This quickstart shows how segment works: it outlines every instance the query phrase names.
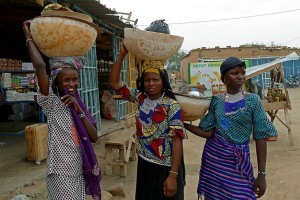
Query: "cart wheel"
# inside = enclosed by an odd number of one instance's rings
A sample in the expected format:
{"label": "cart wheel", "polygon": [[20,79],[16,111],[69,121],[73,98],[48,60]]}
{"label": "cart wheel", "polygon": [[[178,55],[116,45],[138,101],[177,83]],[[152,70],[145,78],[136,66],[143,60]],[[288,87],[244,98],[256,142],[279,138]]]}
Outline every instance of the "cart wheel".
{"label": "cart wheel", "polygon": [[36,161],[36,164],[39,165],[40,165],[40,161]]}

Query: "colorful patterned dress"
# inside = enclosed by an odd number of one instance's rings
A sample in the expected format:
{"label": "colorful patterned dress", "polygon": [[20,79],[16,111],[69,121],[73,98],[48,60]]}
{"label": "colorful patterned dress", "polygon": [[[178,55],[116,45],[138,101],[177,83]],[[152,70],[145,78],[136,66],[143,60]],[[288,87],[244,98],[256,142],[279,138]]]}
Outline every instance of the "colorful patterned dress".
{"label": "colorful patterned dress", "polygon": [[[124,99],[133,102],[137,107],[135,115],[136,119],[137,152],[139,158],[138,165],[136,199],[162,199],[159,197],[163,196],[163,188],[162,184],[167,177],[172,163],[172,138],[177,135],[184,139],[186,136],[182,118],[182,111],[178,102],[164,95],[158,100],[151,101],[147,97],[147,95],[140,93],[135,89],[124,86],[117,90],[118,94],[122,95]],[[178,190],[182,190],[182,196],[183,194],[183,180],[178,180],[183,177],[179,175],[177,183],[179,187]],[[181,173],[182,171],[182,165],[181,167]]]}
{"label": "colorful patterned dress", "polygon": [[206,199],[222,199],[227,200],[237,199],[241,200],[245,199],[256,199],[254,192],[254,178],[252,165],[250,161],[250,155],[249,142],[252,132],[254,141],[255,140],[276,136],[277,132],[273,124],[268,120],[260,99],[257,95],[250,93],[246,98],[242,92],[235,95],[217,95],[212,98],[208,114],[202,119],[199,125],[203,130],[207,131],[216,128],[213,137],[207,140],[205,146],[203,153],[198,188],[198,193],[199,197],[203,196]]}

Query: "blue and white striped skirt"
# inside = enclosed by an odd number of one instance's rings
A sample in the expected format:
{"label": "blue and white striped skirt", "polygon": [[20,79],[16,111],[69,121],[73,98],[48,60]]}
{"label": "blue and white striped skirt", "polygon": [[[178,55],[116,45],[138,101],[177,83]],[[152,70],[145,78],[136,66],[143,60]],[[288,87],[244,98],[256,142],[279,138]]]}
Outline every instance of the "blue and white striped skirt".
{"label": "blue and white striped skirt", "polygon": [[250,160],[250,154],[249,143],[241,145],[231,144],[216,131],[215,130],[214,136],[206,141],[202,157],[202,162],[200,172],[199,182],[197,191],[199,198],[204,197],[205,200],[215,199],[230,200],[236,199],[243,200],[256,199],[254,192],[254,182],[253,169]]}

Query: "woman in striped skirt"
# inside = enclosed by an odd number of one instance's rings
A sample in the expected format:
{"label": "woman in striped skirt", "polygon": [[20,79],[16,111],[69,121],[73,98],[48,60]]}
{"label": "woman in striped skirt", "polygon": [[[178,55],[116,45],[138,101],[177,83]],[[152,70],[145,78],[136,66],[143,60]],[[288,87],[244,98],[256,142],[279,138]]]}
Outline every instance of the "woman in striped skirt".
{"label": "woman in striped skirt", "polygon": [[[272,137],[277,135],[274,125],[267,118],[260,99],[257,95],[243,91],[242,87],[245,81],[246,69],[245,63],[235,57],[229,57],[222,63],[220,68],[222,81],[227,85],[227,93],[212,97],[210,108],[208,113],[201,121],[198,127],[185,123],[185,127],[193,133],[202,137],[208,138],[204,148],[197,192],[199,197],[207,200],[212,199],[232,200],[233,199],[255,199],[263,196],[266,190],[265,168],[266,168],[267,147],[265,138]],[[253,137],[256,143],[256,149],[258,165],[258,174],[255,179],[250,158],[249,142],[251,133],[253,133]],[[213,135],[208,135],[208,130],[214,130]]]}

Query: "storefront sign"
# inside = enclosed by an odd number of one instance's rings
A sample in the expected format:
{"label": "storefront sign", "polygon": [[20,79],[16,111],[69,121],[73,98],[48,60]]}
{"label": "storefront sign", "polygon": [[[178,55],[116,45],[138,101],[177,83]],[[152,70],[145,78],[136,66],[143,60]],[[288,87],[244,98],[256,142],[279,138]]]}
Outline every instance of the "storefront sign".
{"label": "storefront sign", "polygon": [[[223,82],[221,81],[220,66],[222,62],[204,62],[202,63],[189,63],[188,68],[188,75],[189,83],[193,85],[202,85],[204,84],[207,89],[204,93],[205,96],[210,96],[223,93],[227,90]],[[249,60],[248,60],[244,62],[247,64],[245,65],[249,66]]]}

